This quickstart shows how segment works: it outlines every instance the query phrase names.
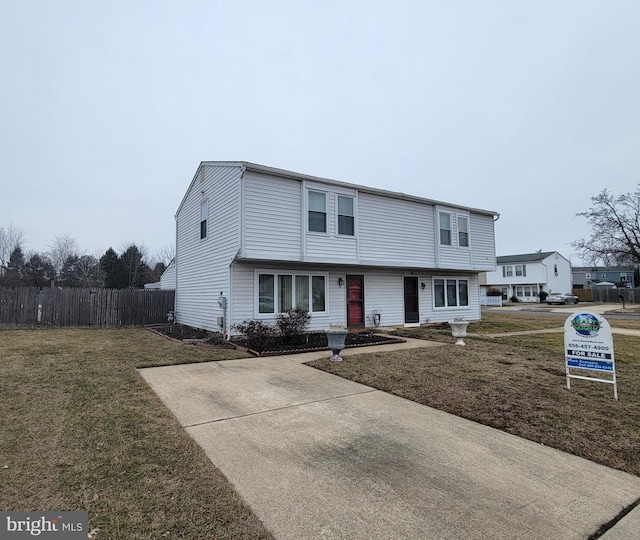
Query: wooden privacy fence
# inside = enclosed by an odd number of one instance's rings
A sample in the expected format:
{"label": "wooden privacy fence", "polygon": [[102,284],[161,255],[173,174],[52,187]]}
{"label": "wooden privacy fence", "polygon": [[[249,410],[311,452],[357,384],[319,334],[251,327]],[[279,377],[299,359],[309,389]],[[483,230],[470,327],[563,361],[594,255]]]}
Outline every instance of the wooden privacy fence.
{"label": "wooden privacy fence", "polygon": [[168,312],[174,310],[175,291],[157,290],[86,288],[44,289],[22,287],[10,289],[0,289],[0,328],[69,327],[101,327],[136,326],[166,322]]}
{"label": "wooden privacy fence", "polygon": [[601,288],[595,287],[592,289],[592,298],[594,302],[613,303],[621,303],[621,296],[626,304],[636,304],[640,303],[640,289],[620,288]]}

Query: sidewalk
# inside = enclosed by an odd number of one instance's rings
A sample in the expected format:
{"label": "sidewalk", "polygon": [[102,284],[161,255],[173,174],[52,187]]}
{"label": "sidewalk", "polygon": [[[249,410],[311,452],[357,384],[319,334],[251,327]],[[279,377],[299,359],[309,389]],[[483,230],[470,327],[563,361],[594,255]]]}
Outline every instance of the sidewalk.
{"label": "sidewalk", "polygon": [[[300,362],[330,356],[329,350],[303,355],[257,358],[143,369],[140,373],[277,539],[433,539],[585,539],[640,499],[639,478],[371,388],[306,366]],[[636,539],[640,518],[638,506],[604,535],[607,540]],[[347,355],[370,352],[369,348],[344,350]],[[413,339],[406,346],[434,346]],[[393,355],[393,345],[381,350]]]}

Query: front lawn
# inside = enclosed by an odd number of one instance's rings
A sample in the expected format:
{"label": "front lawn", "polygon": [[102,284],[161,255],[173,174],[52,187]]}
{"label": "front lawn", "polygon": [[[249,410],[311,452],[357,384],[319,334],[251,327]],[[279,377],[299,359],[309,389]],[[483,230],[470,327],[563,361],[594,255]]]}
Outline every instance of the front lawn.
{"label": "front lawn", "polygon": [[4,510],[87,510],[91,529],[100,528],[96,539],[246,539],[271,538],[270,534],[246,506],[222,474],[216,469],[137,373],[136,367],[237,358],[246,354],[225,350],[218,351],[177,344],[142,329],[104,330],[69,329],[0,331],[0,486],[0,507]]}
{"label": "front lawn", "polygon": [[[566,389],[563,333],[523,335],[490,339],[479,335],[499,332],[562,327],[567,317],[524,315],[509,313],[483,313],[483,322],[470,326],[470,336],[465,339],[466,347],[455,346],[449,330],[427,327],[400,331],[403,336],[432,339],[449,342],[449,346],[353,356],[338,364],[324,360],[313,362],[309,365],[403,397],[636,475],[640,475],[640,337],[614,335],[619,401],[614,401],[612,385],[572,379],[571,390]],[[627,326],[611,319],[612,326]]]}

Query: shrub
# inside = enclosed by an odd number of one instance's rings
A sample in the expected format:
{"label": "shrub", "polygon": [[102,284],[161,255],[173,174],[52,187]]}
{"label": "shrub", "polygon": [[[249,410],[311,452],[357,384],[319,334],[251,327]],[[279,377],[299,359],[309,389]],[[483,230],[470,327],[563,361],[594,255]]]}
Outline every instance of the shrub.
{"label": "shrub", "polygon": [[546,298],[548,295],[548,293],[544,291],[540,291],[539,296],[540,302],[544,302]]}
{"label": "shrub", "polygon": [[242,334],[246,339],[249,348],[259,352],[266,350],[267,347],[271,339],[276,335],[276,331],[274,327],[259,320],[250,320],[242,323],[233,325],[232,328]]}
{"label": "shrub", "polygon": [[292,309],[288,309],[277,315],[276,325],[280,336],[287,342],[296,343],[302,341],[305,332],[311,318],[307,310],[300,308],[296,308]]}
{"label": "shrub", "polygon": [[520,301],[519,300],[517,296],[513,295],[510,299],[510,302],[516,303]]}
{"label": "shrub", "polygon": [[494,288],[490,288],[486,293],[486,297],[487,296],[493,297],[502,296],[502,292],[498,289]]}

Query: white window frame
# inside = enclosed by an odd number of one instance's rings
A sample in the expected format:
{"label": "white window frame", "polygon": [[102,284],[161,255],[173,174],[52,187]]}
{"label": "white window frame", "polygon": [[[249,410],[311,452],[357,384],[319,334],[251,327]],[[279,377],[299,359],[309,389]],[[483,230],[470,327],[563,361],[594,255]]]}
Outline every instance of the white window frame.
{"label": "white window frame", "polygon": [[206,200],[201,201],[200,208],[200,219],[199,223],[200,235],[200,240],[205,240],[208,236],[209,231],[208,228],[209,203],[208,199],[204,199]]}
{"label": "white window frame", "polygon": [[[438,215],[439,244],[439,245],[444,246],[452,246],[452,213],[450,212],[440,211]],[[447,216],[449,221],[448,228],[443,228],[442,223],[442,216]],[[444,242],[443,235],[443,231],[448,231],[448,242]]]}
{"label": "white window frame", "polygon": [[526,277],[526,267],[525,263],[520,265],[515,265],[515,276],[518,277]]}
{"label": "white window frame", "polygon": [[[356,235],[356,199],[354,196],[337,193],[335,202],[336,214],[336,235],[345,237],[350,238],[354,238]],[[350,217],[353,221],[353,234],[343,233],[340,232],[340,216]],[[351,199],[352,205],[352,214],[340,214],[340,197],[347,199]]]}
{"label": "white window frame", "polygon": [[[457,215],[458,241],[458,247],[465,248],[470,248],[469,217],[468,215]],[[460,235],[465,235],[464,238],[466,238],[466,244],[463,244],[462,241],[463,236]],[[465,226],[464,231],[461,227],[461,222],[465,222]]]}
{"label": "white window frame", "polygon": [[[327,198],[328,192],[317,189],[313,189],[309,188],[307,191],[306,200],[307,210],[306,214],[307,218],[307,225],[306,229],[308,233],[319,235],[327,235],[329,230],[328,217],[328,203]],[[324,231],[316,231],[310,229],[311,224],[311,220],[309,218],[312,211],[316,213],[324,213]],[[324,211],[320,212],[316,210],[311,210],[310,203],[311,193],[323,195],[324,199]]]}
{"label": "white window frame", "polygon": [[504,270],[503,277],[513,277],[513,265],[506,265],[502,267]]}
{"label": "white window frame", "polygon": [[[470,278],[466,277],[436,276],[432,276],[432,284],[433,298],[432,302],[434,310],[445,310],[443,309],[452,310],[452,309],[459,310],[470,310]],[[444,305],[440,306],[436,306],[436,281],[438,281],[443,280],[444,292]],[[448,300],[447,288],[448,286],[448,281],[455,281],[456,299],[456,305],[449,305]],[[461,300],[460,289],[460,282],[466,282],[467,301],[466,305],[460,305]]]}
{"label": "white window frame", "polygon": [[[296,276],[307,276],[309,281],[308,286],[308,294],[309,308],[308,313],[313,316],[319,316],[328,315],[329,311],[329,274],[325,272],[314,272],[278,270],[263,270],[254,270],[254,317],[258,319],[275,319],[280,312],[281,314],[279,303],[279,288],[280,276],[291,276],[292,287],[291,296],[292,307],[296,307]],[[266,275],[273,276],[273,296],[274,312],[260,312],[260,275]],[[320,277],[324,278],[324,311],[313,311],[313,277]]]}

